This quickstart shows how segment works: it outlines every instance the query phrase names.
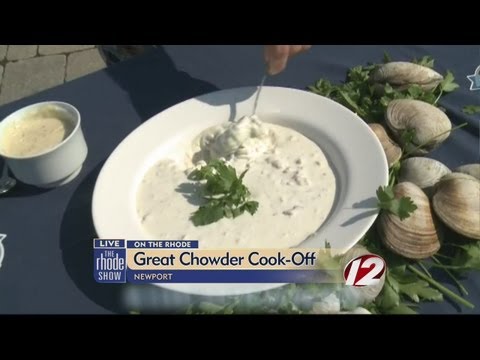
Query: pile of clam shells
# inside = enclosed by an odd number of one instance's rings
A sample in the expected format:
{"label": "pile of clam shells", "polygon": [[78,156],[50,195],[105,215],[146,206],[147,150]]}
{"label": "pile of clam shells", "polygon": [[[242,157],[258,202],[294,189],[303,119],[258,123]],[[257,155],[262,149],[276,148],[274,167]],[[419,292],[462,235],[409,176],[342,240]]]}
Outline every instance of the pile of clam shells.
{"label": "pile of clam shells", "polygon": [[[377,228],[382,241],[391,251],[410,259],[424,259],[433,255],[440,249],[444,225],[470,240],[480,240],[480,164],[468,164],[460,166],[452,171],[445,164],[425,156],[449,137],[452,124],[447,115],[440,109],[426,102],[410,99],[398,99],[390,102],[386,110],[384,123],[373,123],[369,124],[381,143],[390,168],[400,162],[400,170],[398,182],[393,189],[396,197],[409,196],[418,207],[408,218],[402,220],[392,213],[382,212],[377,223]],[[379,67],[371,75],[372,81],[378,84],[388,83],[394,88],[401,90],[415,84],[426,90],[431,90],[443,80],[442,75],[427,67],[407,62],[390,62]],[[414,130],[412,140],[406,144],[402,135],[407,130]],[[405,158],[404,150],[411,157]]]}

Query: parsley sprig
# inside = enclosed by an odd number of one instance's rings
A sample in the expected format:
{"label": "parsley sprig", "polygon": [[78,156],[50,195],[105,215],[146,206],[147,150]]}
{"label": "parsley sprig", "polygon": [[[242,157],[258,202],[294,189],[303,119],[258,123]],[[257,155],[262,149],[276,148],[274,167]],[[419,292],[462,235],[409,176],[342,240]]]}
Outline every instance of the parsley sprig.
{"label": "parsley sprig", "polygon": [[378,207],[396,215],[402,220],[409,217],[417,208],[416,204],[412,200],[410,197],[395,198],[392,186],[387,186],[385,187],[379,187],[376,192],[378,200]]}
{"label": "parsley sprig", "polygon": [[206,181],[202,190],[203,196],[207,203],[201,207],[190,217],[195,226],[207,225],[216,222],[224,217],[229,218],[236,218],[246,211],[252,215],[257,211],[259,205],[257,201],[246,200],[251,196],[249,191],[242,181],[247,171],[246,169],[238,178],[237,176],[236,169],[220,160],[212,160],[206,165],[193,171],[189,176],[189,180],[202,181]]}
{"label": "parsley sprig", "polygon": [[466,105],[462,110],[465,114],[472,115],[478,113],[480,113],[480,106],[476,105]]}

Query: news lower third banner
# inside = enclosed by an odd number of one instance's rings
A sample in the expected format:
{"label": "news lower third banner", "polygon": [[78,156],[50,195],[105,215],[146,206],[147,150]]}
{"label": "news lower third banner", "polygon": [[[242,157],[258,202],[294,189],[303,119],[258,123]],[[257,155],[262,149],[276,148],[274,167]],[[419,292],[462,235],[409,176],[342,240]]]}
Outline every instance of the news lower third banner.
{"label": "news lower third banner", "polygon": [[282,249],[198,249],[198,241],[101,239],[94,239],[94,279],[100,283],[257,283],[330,283],[338,281],[338,269],[326,268],[328,262],[320,261],[321,254],[319,249],[302,249],[298,248]]}

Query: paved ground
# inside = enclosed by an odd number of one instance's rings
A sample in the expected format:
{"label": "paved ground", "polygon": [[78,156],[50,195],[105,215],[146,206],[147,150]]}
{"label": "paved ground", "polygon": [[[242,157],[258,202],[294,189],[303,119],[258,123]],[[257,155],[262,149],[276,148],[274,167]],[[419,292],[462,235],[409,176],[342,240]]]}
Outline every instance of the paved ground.
{"label": "paved ground", "polygon": [[0,45],[0,105],[8,103],[85,75],[103,68],[106,66],[95,45]]}

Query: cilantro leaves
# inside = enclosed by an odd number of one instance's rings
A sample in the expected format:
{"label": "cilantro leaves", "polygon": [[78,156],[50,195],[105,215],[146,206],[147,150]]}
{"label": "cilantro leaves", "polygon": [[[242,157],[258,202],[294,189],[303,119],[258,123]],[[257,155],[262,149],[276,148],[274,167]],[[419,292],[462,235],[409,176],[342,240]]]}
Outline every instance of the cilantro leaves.
{"label": "cilantro leaves", "polygon": [[472,105],[466,105],[462,110],[465,114],[472,115],[478,113],[480,113],[480,106]]}
{"label": "cilantro leaves", "polygon": [[412,62],[429,68],[433,68],[434,66],[434,59],[429,56],[424,56],[420,59],[416,59],[415,57]]}
{"label": "cilantro leaves", "polygon": [[220,160],[212,160],[207,165],[193,171],[189,176],[190,180],[200,181],[207,180],[203,189],[203,196],[207,203],[201,207],[190,217],[195,226],[207,225],[218,221],[224,217],[229,218],[234,218],[241,215],[246,211],[252,215],[257,211],[259,204],[255,201],[246,201],[250,195],[249,191],[242,181],[247,171],[246,169],[238,178],[237,176],[236,169]]}
{"label": "cilantro leaves", "polygon": [[480,271],[480,242],[478,241],[467,243],[463,245],[457,245],[459,251],[456,252],[455,256],[452,261],[452,266],[456,266],[465,269],[474,269]]}
{"label": "cilantro leaves", "polygon": [[388,186],[382,187],[380,186],[376,192],[378,200],[378,207],[396,215],[402,220],[409,217],[417,208],[417,207],[414,203],[410,197],[395,198],[392,186]]}

